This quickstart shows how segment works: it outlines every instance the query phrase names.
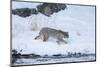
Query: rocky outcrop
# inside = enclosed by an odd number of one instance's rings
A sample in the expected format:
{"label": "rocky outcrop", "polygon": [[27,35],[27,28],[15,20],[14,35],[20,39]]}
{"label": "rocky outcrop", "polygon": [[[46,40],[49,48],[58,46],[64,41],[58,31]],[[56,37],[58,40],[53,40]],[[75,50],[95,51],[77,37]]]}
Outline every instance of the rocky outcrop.
{"label": "rocky outcrop", "polygon": [[39,5],[35,8],[24,8],[14,9],[12,10],[12,14],[17,15],[23,17],[27,17],[33,14],[37,15],[39,12],[46,16],[50,17],[53,13],[56,13],[60,11],[65,9],[66,7],[66,5],[65,4],[61,4],[49,3],[44,3],[40,5]]}
{"label": "rocky outcrop", "polygon": [[60,10],[64,10],[66,7],[66,5],[65,4],[61,4],[49,3],[43,3],[42,5],[38,5],[37,8],[39,12],[47,16],[49,16],[56,12],[56,13],[60,11]]}

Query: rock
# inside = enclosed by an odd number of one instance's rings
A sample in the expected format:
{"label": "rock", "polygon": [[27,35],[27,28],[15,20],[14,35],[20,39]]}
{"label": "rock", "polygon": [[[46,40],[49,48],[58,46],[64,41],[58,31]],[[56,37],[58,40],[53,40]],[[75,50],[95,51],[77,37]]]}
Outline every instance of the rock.
{"label": "rock", "polygon": [[12,54],[17,54],[18,53],[17,50],[13,49],[12,52]]}
{"label": "rock", "polygon": [[38,14],[38,11],[34,8],[32,9],[31,10],[31,14]]}
{"label": "rock", "polygon": [[22,53],[21,58],[35,58],[42,57],[40,55],[34,54],[23,54]]}
{"label": "rock", "polygon": [[21,16],[22,17],[27,17],[31,15],[32,14],[38,14],[37,10],[33,8],[32,9],[26,8],[19,8],[21,9],[16,9],[12,10],[12,14]]}
{"label": "rock", "polygon": [[57,57],[59,56],[62,56],[62,54],[54,54],[56,55],[52,55]]}
{"label": "rock", "polygon": [[37,7],[38,11],[39,12],[49,17],[51,15],[56,12],[60,12],[58,11],[63,10],[67,7],[66,6],[65,4],[61,4],[51,3],[43,3],[42,5],[38,5]]}
{"label": "rock", "polygon": [[12,51],[12,61],[11,59],[13,65],[15,62],[16,62],[18,58],[21,58],[21,53],[18,53],[18,51],[14,49]]}

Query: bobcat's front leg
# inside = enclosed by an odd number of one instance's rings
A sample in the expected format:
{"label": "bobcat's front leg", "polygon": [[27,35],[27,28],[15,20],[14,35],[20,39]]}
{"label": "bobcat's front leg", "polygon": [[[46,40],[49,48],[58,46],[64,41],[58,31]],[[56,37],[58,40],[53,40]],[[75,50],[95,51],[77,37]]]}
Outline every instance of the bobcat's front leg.
{"label": "bobcat's front leg", "polygon": [[64,42],[66,45],[67,43],[67,41],[63,40],[61,41]]}
{"label": "bobcat's front leg", "polygon": [[61,44],[61,42],[65,43],[66,44],[68,43],[64,40],[59,40],[61,41],[55,41],[59,44]]}
{"label": "bobcat's front leg", "polygon": [[35,40],[40,38],[40,36],[37,36],[34,38]]}
{"label": "bobcat's front leg", "polygon": [[58,38],[57,44],[58,43],[59,45],[61,41],[62,42],[66,44],[67,44],[67,42],[61,38]]}

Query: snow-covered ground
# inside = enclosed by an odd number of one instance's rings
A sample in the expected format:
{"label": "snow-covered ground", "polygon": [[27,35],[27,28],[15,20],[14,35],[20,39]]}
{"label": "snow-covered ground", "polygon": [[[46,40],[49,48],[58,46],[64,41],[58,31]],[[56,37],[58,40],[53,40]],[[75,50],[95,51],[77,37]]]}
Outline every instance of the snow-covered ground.
{"label": "snow-covered ground", "polygon": [[[71,5],[67,5],[67,9],[57,12],[59,13],[55,13],[50,17],[48,17],[40,13],[36,15],[32,15],[28,17],[24,18],[17,15],[12,15],[12,49],[16,49],[17,51],[21,51],[19,50],[23,49],[21,53],[24,54],[28,54],[33,53],[41,55],[45,55],[45,54],[49,55],[58,54],[67,54],[67,52],[76,52],[87,53],[91,53],[95,54],[95,7],[91,6],[85,6]],[[64,31],[69,32],[69,39],[64,39],[69,42],[67,43],[69,44],[63,44],[63,43],[59,45],[60,44],[57,44],[55,40],[50,39],[46,42],[44,42],[40,39],[41,40],[34,40],[34,39],[38,34],[40,30],[43,27],[48,27],[56,29],[60,29]],[[34,3],[16,2],[12,2],[12,9],[28,7],[26,8],[35,8],[38,4],[42,4],[40,3]],[[33,28],[37,28],[36,30],[32,30]]]}
{"label": "snow-covered ground", "polygon": [[21,58],[23,59],[18,59],[15,65],[24,65],[37,64],[42,64],[55,63],[63,63],[67,62],[65,63],[73,62],[77,62],[90,61],[94,61],[95,57],[93,56],[87,56],[89,57],[85,57],[75,58],[76,57],[70,58],[42,58],[32,59],[34,58],[29,59]]}

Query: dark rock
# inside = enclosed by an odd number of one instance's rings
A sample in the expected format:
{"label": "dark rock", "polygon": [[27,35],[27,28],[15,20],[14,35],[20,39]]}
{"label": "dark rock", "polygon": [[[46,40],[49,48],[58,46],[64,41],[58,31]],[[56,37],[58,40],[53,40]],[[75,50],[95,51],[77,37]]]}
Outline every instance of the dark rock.
{"label": "dark rock", "polygon": [[58,11],[63,10],[67,7],[66,6],[65,4],[61,4],[51,3],[43,3],[42,5],[38,5],[37,7],[38,11],[39,12],[47,16],[49,16],[56,12],[60,12]]}
{"label": "dark rock", "polygon": [[57,56],[55,57],[62,56],[62,54],[61,54],[56,54],[51,56]]}
{"label": "dark rock", "polygon": [[52,10],[51,9],[49,5],[48,7],[49,4],[44,3],[44,4],[37,6],[38,12],[39,12],[49,17],[52,13],[53,14]]}
{"label": "dark rock", "polygon": [[34,9],[24,8],[19,8],[21,9],[16,9],[12,10],[12,14],[21,16],[22,17],[27,17],[31,15],[32,14],[38,14],[37,10],[33,8]]}
{"label": "dark rock", "polygon": [[21,58],[21,53],[19,53],[23,50],[20,50],[20,52],[16,51],[18,50],[13,49],[12,52],[12,60],[11,61],[13,65],[17,60],[19,58]]}
{"label": "dark rock", "polygon": [[48,58],[49,56],[48,55],[44,55],[43,58]]}
{"label": "dark rock", "polygon": [[28,8],[23,8],[19,9],[16,9],[11,12],[16,15],[16,14],[22,17],[26,17],[31,15],[31,10]]}
{"label": "dark rock", "polygon": [[60,12],[58,11],[63,10],[67,7],[66,6],[65,4],[53,4],[51,7],[52,11],[55,12]]}
{"label": "dark rock", "polygon": [[31,14],[38,14],[38,11],[37,10],[33,8],[32,10],[31,8]]}
{"label": "dark rock", "polygon": [[[83,56],[84,54],[80,53],[81,52],[75,53],[77,52],[74,53],[68,52],[68,57],[74,57],[78,58]],[[87,54],[85,54],[85,55],[86,55]]]}
{"label": "dark rock", "polygon": [[12,52],[12,54],[17,54],[18,53],[17,50],[13,49]]}
{"label": "dark rock", "polygon": [[32,58],[40,57],[42,56],[35,54],[30,54],[30,56],[34,57]]}
{"label": "dark rock", "polygon": [[24,58],[33,58],[42,57],[40,55],[32,54],[22,54],[21,57]]}
{"label": "dark rock", "polygon": [[20,66],[10,66],[13,67],[22,67]]}

